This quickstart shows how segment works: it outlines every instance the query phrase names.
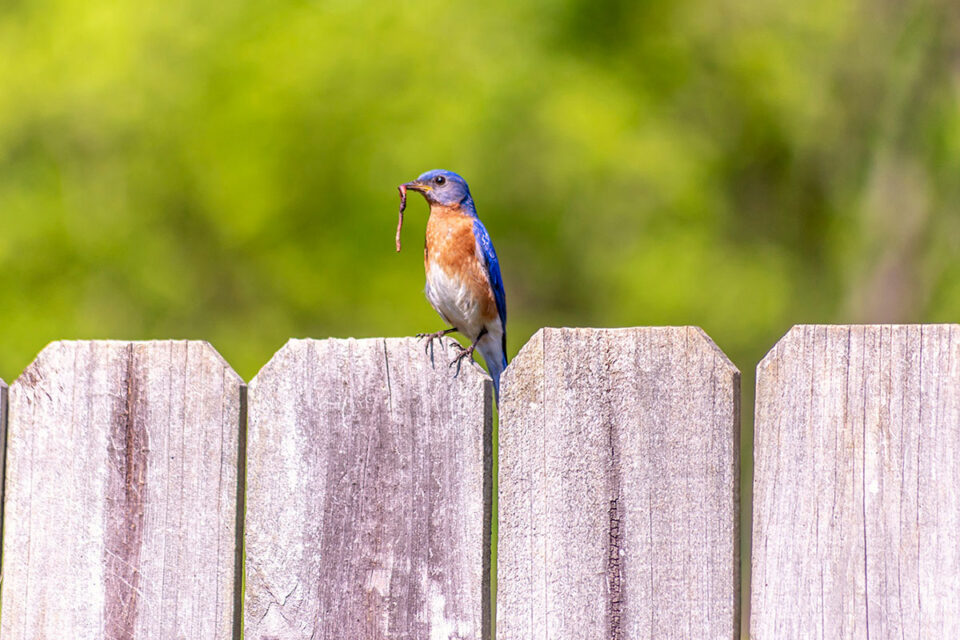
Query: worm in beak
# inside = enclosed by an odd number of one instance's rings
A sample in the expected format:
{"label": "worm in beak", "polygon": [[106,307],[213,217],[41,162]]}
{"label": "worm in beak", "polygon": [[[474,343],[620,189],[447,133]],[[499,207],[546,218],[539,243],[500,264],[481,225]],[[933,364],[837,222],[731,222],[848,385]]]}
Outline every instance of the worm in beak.
{"label": "worm in beak", "polygon": [[398,188],[400,194],[399,217],[395,240],[396,244],[396,251],[400,253],[401,247],[401,230],[403,222],[403,216],[406,205],[406,196],[407,184],[402,184],[398,186]]}

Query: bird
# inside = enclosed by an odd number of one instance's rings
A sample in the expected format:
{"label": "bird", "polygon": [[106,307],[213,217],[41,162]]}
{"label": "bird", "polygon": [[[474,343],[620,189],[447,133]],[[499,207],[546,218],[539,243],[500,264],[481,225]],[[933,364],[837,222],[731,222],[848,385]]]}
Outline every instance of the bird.
{"label": "bird", "polygon": [[463,360],[472,358],[475,349],[482,355],[493,382],[496,399],[499,403],[500,376],[509,363],[506,354],[506,299],[499,261],[488,231],[480,220],[467,181],[459,175],[449,170],[431,170],[420,175],[416,180],[399,185],[404,204],[406,190],[418,191],[429,204],[430,211],[425,234],[424,263],[426,276],[425,295],[432,307],[450,327],[436,332],[416,334],[419,339],[427,338],[426,350],[430,348],[433,341],[457,331],[471,342],[468,348],[454,342],[459,351],[450,366],[456,365],[458,376]]}

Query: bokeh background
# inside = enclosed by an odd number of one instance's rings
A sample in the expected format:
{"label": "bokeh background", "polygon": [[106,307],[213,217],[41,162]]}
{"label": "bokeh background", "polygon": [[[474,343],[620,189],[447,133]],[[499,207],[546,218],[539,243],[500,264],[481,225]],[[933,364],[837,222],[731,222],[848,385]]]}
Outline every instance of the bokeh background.
{"label": "bokeh background", "polygon": [[247,380],[290,337],[407,335],[443,326],[424,300],[421,244],[427,206],[411,197],[401,254],[393,250],[398,184],[439,166],[466,176],[502,261],[508,301],[511,356],[539,326],[701,325],[744,372],[744,497],[749,499],[752,389],[754,365],[791,324],[805,322],[951,322],[960,319],[960,8],[956,0],[640,0],[493,0],[483,3],[355,1],[198,2],[194,1],[14,0],[0,4],[0,376],[12,381],[49,340],[68,338],[200,338],[210,340]]}

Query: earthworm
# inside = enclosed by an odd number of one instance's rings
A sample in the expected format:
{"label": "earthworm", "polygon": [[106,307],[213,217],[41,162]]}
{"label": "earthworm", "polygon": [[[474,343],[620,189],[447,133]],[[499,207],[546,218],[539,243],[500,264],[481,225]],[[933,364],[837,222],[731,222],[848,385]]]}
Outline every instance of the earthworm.
{"label": "earthworm", "polygon": [[395,240],[396,242],[396,251],[400,253],[401,247],[401,230],[403,222],[403,216],[406,205],[406,185],[402,184],[398,186],[398,188],[400,194],[399,217]]}

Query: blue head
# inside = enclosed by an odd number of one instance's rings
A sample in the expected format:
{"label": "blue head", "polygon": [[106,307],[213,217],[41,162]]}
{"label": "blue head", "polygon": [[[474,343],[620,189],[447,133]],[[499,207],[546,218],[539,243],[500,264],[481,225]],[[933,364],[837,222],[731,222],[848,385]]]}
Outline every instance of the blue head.
{"label": "blue head", "polygon": [[422,174],[414,181],[406,183],[402,187],[420,192],[431,205],[452,206],[465,205],[468,210],[473,211],[473,203],[469,188],[465,180],[456,173],[445,170],[433,170]]}

